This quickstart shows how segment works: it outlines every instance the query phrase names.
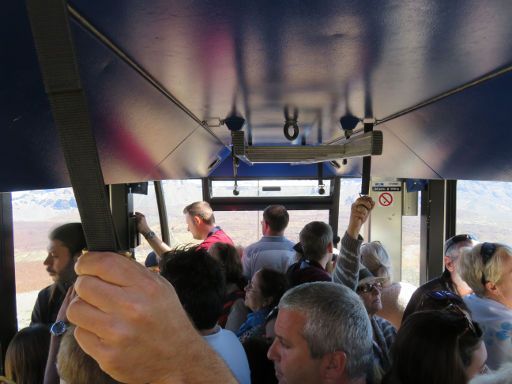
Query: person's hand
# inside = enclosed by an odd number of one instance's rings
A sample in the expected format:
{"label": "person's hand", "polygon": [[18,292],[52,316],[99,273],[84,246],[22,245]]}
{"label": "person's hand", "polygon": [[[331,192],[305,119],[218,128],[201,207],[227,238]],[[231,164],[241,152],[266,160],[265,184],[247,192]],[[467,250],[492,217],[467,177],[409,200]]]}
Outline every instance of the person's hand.
{"label": "person's hand", "polygon": [[352,238],[357,239],[360,232],[362,226],[367,220],[375,204],[372,198],[368,196],[359,197],[353,204],[352,203],[349,224],[347,232]]}
{"label": "person's hand", "polygon": [[137,227],[138,232],[144,235],[151,231],[151,229],[147,223],[145,216],[141,213],[139,212],[135,212],[135,214],[134,214],[136,219]]}
{"label": "person's hand", "polygon": [[212,379],[212,383],[220,376],[223,382],[232,383],[232,376],[224,365],[208,347],[188,319],[171,284],[163,278],[148,270],[141,265],[115,253],[107,252],[90,252],[80,257],[75,266],[76,271],[79,276],[75,284],[77,296],[68,307],[67,315],[70,322],[76,325],[75,336],[81,348],[95,359],[103,370],[117,380],[126,383],[164,383],[199,382],[198,377],[204,377],[212,373],[207,371],[213,369]]}

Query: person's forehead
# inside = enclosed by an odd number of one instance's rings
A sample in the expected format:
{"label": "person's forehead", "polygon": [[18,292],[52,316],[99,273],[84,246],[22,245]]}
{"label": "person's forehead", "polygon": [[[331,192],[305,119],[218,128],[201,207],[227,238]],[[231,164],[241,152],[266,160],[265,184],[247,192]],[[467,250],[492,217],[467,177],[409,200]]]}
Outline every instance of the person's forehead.
{"label": "person's forehead", "polygon": [[278,336],[290,339],[293,338],[303,337],[302,334],[306,320],[306,315],[300,311],[281,308],[278,314],[275,325],[275,332]]}
{"label": "person's forehead", "polygon": [[63,248],[67,248],[62,241],[61,241],[57,239],[52,239],[49,241],[48,248],[50,250],[57,250]]}

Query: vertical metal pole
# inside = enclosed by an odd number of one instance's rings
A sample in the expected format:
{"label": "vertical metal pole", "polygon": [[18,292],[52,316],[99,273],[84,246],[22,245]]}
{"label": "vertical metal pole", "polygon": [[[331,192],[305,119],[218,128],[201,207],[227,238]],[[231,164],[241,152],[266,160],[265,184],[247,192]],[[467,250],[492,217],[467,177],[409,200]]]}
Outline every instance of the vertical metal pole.
{"label": "vertical metal pole", "polygon": [[129,222],[130,214],[133,213],[133,196],[126,184],[117,184],[113,185],[109,185],[110,201],[112,216],[118,239],[121,250],[133,252],[133,248],[134,244],[131,243],[131,239],[133,238],[132,229]]}
{"label": "vertical metal pole", "polygon": [[13,228],[12,200],[10,193],[0,193],[0,299],[0,373],[3,372],[3,363],[6,349],[10,341],[17,331],[16,291],[15,282],[15,268],[14,251]]}
{"label": "vertical metal pole", "polygon": [[447,239],[451,237],[456,235],[456,222],[457,200],[457,180],[446,180],[446,225],[445,238]]}
{"label": "vertical metal pole", "polygon": [[211,193],[211,180],[208,178],[202,178],[202,189],[203,201],[210,203],[212,194]]}
{"label": "vertical metal pole", "polygon": [[446,229],[446,182],[443,180],[430,180],[426,191],[422,192],[422,199],[420,230],[420,282],[421,284],[441,274],[443,270],[444,245]]}
{"label": "vertical metal pole", "polygon": [[154,181],[154,185],[159,216],[160,225],[161,231],[162,241],[170,246],[170,239],[168,221],[165,200],[162,183],[161,181]]}
{"label": "vertical metal pole", "polygon": [[329,223],[332,229],[334,236],[338,235],[339,208],[340,192],[340,177],[335,177],[331,182],[331,201],[332,199],[331,207],[329,210]]}

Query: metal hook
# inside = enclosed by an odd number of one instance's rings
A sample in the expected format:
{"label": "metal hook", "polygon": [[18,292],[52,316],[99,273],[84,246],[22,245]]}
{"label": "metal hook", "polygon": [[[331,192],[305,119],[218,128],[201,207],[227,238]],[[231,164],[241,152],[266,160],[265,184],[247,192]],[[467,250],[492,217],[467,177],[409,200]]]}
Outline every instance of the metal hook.
{"label": "metal hook", "polygon": [[[285,120],[285,124],[283,129],[284,131],[284,135],[289,141],[293,141],[298,137],[299,133],[299,129],[297,121],[298,119],[298,110],[295,106],[293,112],[293,117],[290,117],[289,108],[288,106],[285,106],[284,111]],[[293,128],[293,134],[290,134],[290,128]]]}

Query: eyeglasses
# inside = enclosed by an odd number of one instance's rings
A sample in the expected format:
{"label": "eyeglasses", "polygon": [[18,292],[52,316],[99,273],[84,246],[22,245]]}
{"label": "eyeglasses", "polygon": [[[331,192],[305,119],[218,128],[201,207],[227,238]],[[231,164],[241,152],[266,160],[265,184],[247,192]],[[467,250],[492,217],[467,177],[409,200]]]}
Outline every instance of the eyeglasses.
{"label": "eyeglasses", "polygon": [[265,322],[268,322],[273,319],[278,317],[277,316],[279,311],[279,307],[277,306],[276,306],[272,308],[272,309],[268,314],[265,319]]}
{"label": "eyeglasses", "polygon": [[477,238],[470,234],[461,234],[452,237],[445,242],[445,254],[453,245],[466,241],[478,241]]}
{"label": "eyeglasses", "polygon": [[[496,251],[497,247],[495,243],[491,243],[485,242],[481,245],[480,253],[481,259],[482,257],[483,266],[485,267],[492,257]],[[485,275],[482,270],[482,276],[481,281],[484,286],[487,282]]]}
{"label": "eyeglasses", "polygon": [[381,282],[374,282],[376,283],[371,283],[360,285],[362,286],[357,287],[357,293],[366,293],[370,292],[374,289],[378,290],[379,292],[381,291],[383,287]]}
{"label": "eyeglasses", "polygon": [[471,331],[475,337],[481,337],[482,333],[479,327],[477,328],[469,316],[467,312],[463,311],[458,305],[450,304],[444,309],[447,311],[451,312],[460,316],[464,319],[465,323],[465,325],[464,329],[460,332],[459,331],[459,336],[460,336],[464,335],[467,331]]}

